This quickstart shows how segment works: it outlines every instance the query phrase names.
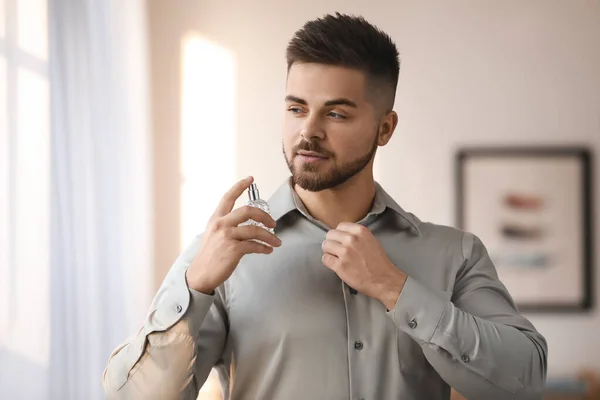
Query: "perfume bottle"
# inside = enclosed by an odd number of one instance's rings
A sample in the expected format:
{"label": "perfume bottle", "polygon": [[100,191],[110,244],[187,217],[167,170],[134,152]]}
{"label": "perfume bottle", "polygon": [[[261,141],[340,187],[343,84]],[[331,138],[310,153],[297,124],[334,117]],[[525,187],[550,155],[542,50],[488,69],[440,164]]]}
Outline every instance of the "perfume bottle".
{"label": "perfume bottle", "polygon": [[[270,209],[268,203],[264,200],[260,198],[259,192],[256,183],[252,183],[248,190],[248,195],[249,199],[246,204],[246,205],[258,208],[270,215]],[[258,226],[274,234],[274,229],[266,227],[265,225],[251,219],[241,224],[242,225],[253,225]],[[250,239],[254,241],[271,247],[268,243],[255,239]]]}

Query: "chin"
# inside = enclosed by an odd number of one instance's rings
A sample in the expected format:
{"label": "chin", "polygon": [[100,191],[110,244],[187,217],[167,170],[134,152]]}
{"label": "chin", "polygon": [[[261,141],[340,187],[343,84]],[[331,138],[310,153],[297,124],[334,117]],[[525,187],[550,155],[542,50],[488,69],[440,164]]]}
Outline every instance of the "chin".
{"label": "chin", "polygon": [[312,192],[318,192],[329,189],[335,186],[335,184],[332,180],[320,173],[300,172],[293,175],[293,182],[303,189]]}
{"label": "chin", "polygon": [[310,181],[319,182],[323,181],[328,180],[327,177],[332,176],[331,169],[323,166],[318,167],[311,165],[306,165],[302,164],[297,167],[295,171],[297,178],[304,181]]}

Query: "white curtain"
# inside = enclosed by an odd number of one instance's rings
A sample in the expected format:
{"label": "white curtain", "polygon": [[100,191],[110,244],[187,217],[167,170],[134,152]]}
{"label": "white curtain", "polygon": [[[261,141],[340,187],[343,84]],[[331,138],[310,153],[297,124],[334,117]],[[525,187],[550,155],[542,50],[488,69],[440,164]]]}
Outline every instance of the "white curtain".
{"label": "white curtain", "polygon": [[141,0],[50,0],[49,5],[49,67],[51,102],[51,157],[50,288],[51,329],[48,398],[54,400],[102,399],[101,376],[109,355],[115,346],[140,327],[151,297],[152,275],[152,246],[150,140],[148,121],[145,2]]}

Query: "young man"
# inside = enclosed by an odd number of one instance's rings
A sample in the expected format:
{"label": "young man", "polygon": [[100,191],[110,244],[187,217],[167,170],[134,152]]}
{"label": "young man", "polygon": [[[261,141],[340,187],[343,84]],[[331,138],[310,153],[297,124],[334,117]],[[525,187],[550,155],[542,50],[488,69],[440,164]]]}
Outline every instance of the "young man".
{"label": "young man", "polygon": [[[335,14],[309,22],[292,38],[287,50],[288,70],[283,137],[283,152],[292,176],[269,200],[273,218],[256,208],[244,207],[232,211],[236,199],[251,185],[252,177],[238,182],[224,197],[204,232],[176,261],[155,298],[145,325],[132,340],[115,349],[102,380],[108,399],[195,399],[212,367],[218,369],[225,399],[368,399],[449,399],[451,386],[470,399],[540,399],[545,378],[547,342],[519,312],[500,280],[482,242],[473,234],[424,222],[401,208],[373,179],[373,162],[377,147],[387,145],[399,120],[393,108],[399,70],[398,52],[390,37],[361,18]],[[237,226],[250,218],[275,228],[275,235],[257,226]],[[249,239],[258,239],[271,245],[265,246]]]}

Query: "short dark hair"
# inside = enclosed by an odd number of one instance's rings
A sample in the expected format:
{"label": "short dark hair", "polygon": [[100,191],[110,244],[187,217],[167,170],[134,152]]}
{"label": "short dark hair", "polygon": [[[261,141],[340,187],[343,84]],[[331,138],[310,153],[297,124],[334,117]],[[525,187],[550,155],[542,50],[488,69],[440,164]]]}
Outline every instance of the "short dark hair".
{"label": "short dark hair", "polygon": [[380,106],[390,112],[394,104],[400,66],[399,54],[395,44],[389,35],[359,16],[353,16],[337,13],[334,15],[328,14],[320,18],[305,23],[303,27],[295,33],[288,45],[286,53],[288,72],[294,63],[316,63],[344,67],[358,70],[366,74],[367,81],[375,92],[375,98],[379,99]]}

